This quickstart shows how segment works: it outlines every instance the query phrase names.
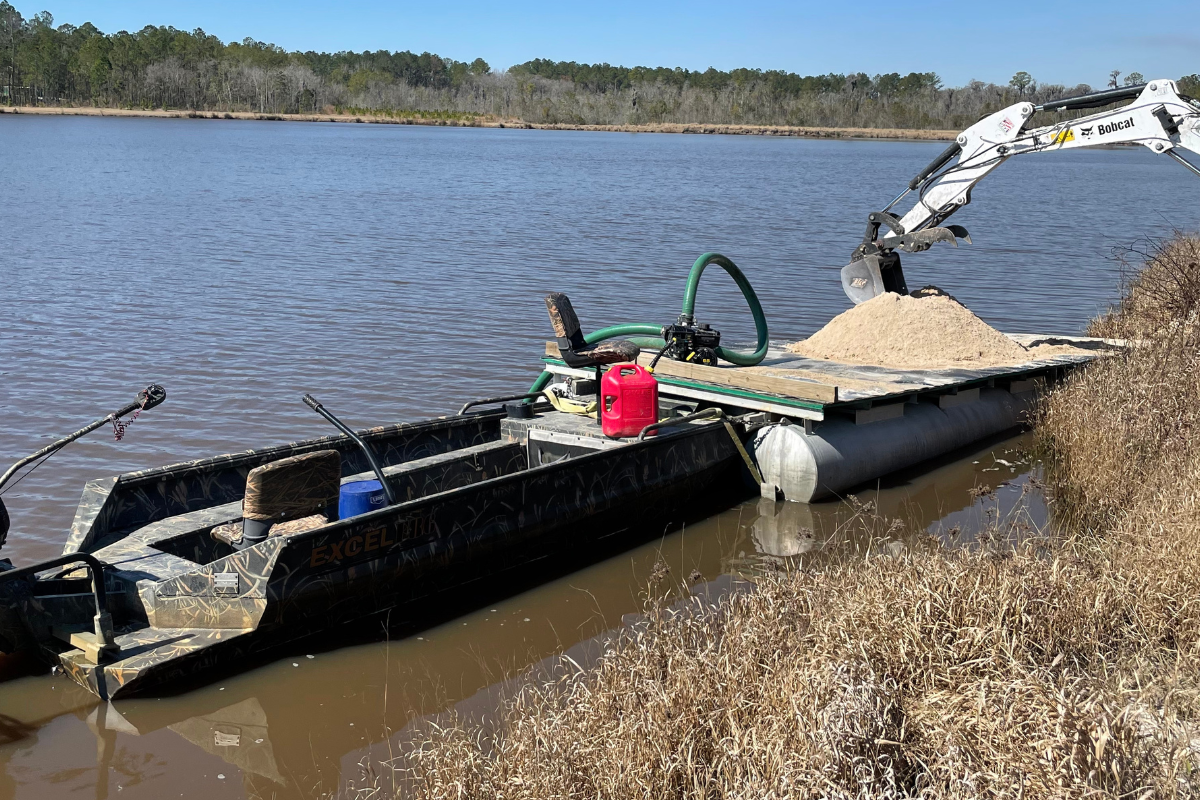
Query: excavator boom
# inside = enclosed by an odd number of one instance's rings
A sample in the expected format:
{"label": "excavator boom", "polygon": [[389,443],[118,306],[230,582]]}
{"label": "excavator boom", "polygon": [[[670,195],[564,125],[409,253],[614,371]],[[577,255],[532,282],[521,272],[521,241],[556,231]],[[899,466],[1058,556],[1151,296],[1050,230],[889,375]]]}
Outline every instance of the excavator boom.
{"label": "excavator boom", "polygon": [[[856,305],[886,291],[908,292],[897,251],[920,252],[943,240],[956,245],[959,238],[970,244],[970,237],[962,226],[942,224],[956,211],[970,202],[971,189],[987,174],[1015,155],[1118,144],[1141,144],[1156,153],[1168,155],[1200,177],[1200,168],[1178,153],[1179,148],[1200,154],[1200,102],[1179,94],[1174,81],[1166,79],[1036,105],[1026,102],[1018,103],[987,116],[958,135],[955,142],[910,181],[909,185],[884,210],[870,213],[864,239],[841,272],[843,289]],[[1102,108],[1124,100],[1132,101],[1121,107],[1039,128],[1028,125],[1037,112],[1058,112]],[[917,199],[903,216],[891,211],[913,191]]]}

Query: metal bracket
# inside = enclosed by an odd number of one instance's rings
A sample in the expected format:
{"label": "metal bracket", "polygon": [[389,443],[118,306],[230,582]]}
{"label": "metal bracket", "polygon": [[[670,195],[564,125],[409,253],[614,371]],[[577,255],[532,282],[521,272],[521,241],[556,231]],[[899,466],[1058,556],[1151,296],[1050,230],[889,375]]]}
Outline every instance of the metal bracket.
{"label": "metal bracket", "polygon": [[240,577],[238,573],[215,573],[213,586],[214,594],[224,596],[235,596],[239,594],[240,586]]}
{"label": "metal bracket", "polygon": [[1159,121],[1168,137],[1177,136],[1180,131],[1179,126],[1171,115],[1167,111],[1165,105],[1158,105],[1151,113]]}

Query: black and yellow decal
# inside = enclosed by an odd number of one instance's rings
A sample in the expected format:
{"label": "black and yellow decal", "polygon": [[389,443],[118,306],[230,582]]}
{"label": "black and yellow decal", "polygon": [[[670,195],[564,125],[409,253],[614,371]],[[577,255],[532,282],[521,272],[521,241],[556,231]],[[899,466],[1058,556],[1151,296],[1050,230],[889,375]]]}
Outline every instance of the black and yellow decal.
{"label": "black and yellow decal", "polygon": [[381,525],[347,535],[340,539],[320,545],[314,544],[310,555],[309,566],[314,567],[341,562],[348,559],[352,560],[361,555],[388,548],[400,542],[425,536],[430,530],[430,521],[428,517],[413,517],[398,521],[394,532],[391,525]]}

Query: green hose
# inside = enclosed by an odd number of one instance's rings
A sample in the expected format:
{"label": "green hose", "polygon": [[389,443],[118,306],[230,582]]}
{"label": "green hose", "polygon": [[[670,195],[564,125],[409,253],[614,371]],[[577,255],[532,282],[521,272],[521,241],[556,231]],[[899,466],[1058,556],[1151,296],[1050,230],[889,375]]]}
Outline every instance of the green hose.
{"label": "green hose", "polygon": [[531,394],[542,391],[549,384],[550,380],[554,377],[553,373],[544,370],[539,375],[532,385],[531,385],[528,393]]}
{"label": "green hose", "polygon": [[597,330],[584,337],[586,343],[591,344],[608,339],[620,337],[630,341],[642,348],[658,350],[663,347],[664,341],[661,334],[663,326],[659,325],[640,324],[635,323],[617,325]]}
{"label": "green hose", "polygon": [[[761,362],[766,354],[768,346],[768,326],[761,304],[747,278],[731,260],[720,254],[711,252],[701,255],[692,266],[686,285],[681,316],[689,323],[693,320],[697,290],[700,279],[706,267],[714,263],[723,268],[737,284],[748,304],[755,322],[757,337],[757,349],[752,353],[741,353],[722,347],[715,349],[718,357],[739,366],[754,366]],[[585,336],[585,342],[589,344],[618,337],[627,339],[642,348],[658,350],[664,345],[661,325],[630,323],[611,326],[597,330]],[[552,380],[553,374],[543,371],[530,388],[530,393],[541,391]]]}
{"label": "green hose", "polygon": [[731,260],[720,254],[711,252],[701,255],[694,264],[689,275],[684,297],[682,313],[689,321],[693,318],[697,289],[701,276],[708,265],[714,263],[723,268],[733,279],[741,291],[749,306],[755,322],[757,337],[757,349],[751,354],[739,353],[720,346],[716,348],[717,356],[738,366],[755,366],[764,359],[768,346],[768,328],[764,312],[755,292],[747,279],[741,271]]}

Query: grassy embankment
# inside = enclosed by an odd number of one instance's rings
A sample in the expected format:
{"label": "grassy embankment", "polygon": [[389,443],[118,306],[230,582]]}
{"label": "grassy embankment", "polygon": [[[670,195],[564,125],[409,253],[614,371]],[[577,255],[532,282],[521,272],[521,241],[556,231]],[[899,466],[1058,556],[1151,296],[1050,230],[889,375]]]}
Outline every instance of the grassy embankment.
{"label": "grassy embankment", "polygon": [[811,138],[915,140],[950,141],[958,134],[954,131],[925,129],[818,127],[769,125],[670,123],[595,125],[563,123],[535,123],[471,112],[373,109],[353,107],[331,107],[320,113],[264,113],[241,111],[234,112],[56,106],[21,107],[0,106],[0,114],[11,114],[172,118],[396,124],[459,127],[483,127],[551,130],[575,130],[615,132],[784,136]]}
{"label": "grassy embankment", "polygon": [[461,728],[435,729],[406,763],[404,796],[435,798],[826,797],[1161,797],[1200,794],[1200,391],[1200,240],[1182,237],[1151,253],[1117,309],[1092,327],[1097,334],[1139,340],[1128,352],[1077,374],[1047,397],[1036,428],[1059,518],[1070,520],[1067,530],[1017,547],[995,546],[968,552],[928,546],[899,557],[876,555],[762,581],[755,592],[730,596],[716,605],[652,609],[647,624],[629,632],[594,668],[524,688],[507,706],[495,735]]}

